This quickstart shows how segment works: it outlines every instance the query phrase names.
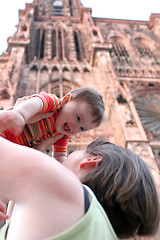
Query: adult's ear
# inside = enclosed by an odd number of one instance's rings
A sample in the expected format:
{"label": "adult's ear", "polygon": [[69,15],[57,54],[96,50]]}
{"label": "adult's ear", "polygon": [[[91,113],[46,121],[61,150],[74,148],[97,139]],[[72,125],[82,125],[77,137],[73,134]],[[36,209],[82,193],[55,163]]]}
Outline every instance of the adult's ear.
{"label": "adult's ear", "polygon": [[99,165],[102,161],[102,156],[92,156],[94,157],[89,157],[83,160],[80,164],[81,165],[79,165],[81,169],[84,168],[93,168],[99,166]]}

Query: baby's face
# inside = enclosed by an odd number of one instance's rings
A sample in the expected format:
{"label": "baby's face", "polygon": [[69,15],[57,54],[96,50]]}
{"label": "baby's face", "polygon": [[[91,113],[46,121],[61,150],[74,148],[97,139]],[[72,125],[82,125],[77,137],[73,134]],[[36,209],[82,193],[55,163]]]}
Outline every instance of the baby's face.
{"label": "baby's face", "polygon": [[83,101],[76,101],[72,100],[63,106],[58,115],[55,125],[56,129],[58,132],[69,136],[74,135],[75,135],[80,132],[86,131],[92,129],[96,127],[96,124],[92,122],[93,120],[90,109],[87,103]]}

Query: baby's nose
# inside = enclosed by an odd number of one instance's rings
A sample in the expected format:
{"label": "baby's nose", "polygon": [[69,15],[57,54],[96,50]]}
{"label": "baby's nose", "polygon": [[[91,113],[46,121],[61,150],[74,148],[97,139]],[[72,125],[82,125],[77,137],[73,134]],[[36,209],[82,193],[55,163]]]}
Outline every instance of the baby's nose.
{"label": "baby's nose", "polygon": [[78,126],[76,124],[72,124],[72,129],[75,134],[78,133]]}

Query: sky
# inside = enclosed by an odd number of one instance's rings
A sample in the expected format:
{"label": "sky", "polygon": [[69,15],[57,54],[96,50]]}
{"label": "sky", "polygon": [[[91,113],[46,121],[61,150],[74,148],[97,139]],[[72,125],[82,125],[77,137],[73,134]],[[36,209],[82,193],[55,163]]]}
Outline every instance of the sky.
{"label": "sky", "polygon": [[[120,19],[137,20],[141,20],[148,21],[151,13],[160,13],[160,0],[109,0],[81,0],[84,7],[88,7],[92,8],[92,17],[113,18]],[[5,0],[0,2],[0,55],[6,50],[7,46],[7,38],[14,34],[16,31],[15,25],[16,26],[18,22],[18,9],[25,9],[25,3],[30,3],[34,0]]]}

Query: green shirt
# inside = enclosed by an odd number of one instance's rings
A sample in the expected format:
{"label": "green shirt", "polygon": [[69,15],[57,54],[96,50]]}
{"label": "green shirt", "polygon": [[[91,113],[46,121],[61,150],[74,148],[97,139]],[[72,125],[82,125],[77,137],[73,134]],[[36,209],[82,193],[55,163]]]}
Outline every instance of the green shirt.
{"label": "green shirt", "polygon": [[107,216],[105,212],[93,193],[91,189],[86,186],[85,187],[91,196],[92,200],[89,208],[87,212],[82,219],[70,228],[67,230],[55,236],[45,239],[46,240],[118,240],[118,239]]}
{"label": "green shirt", "polygon": [[[46,240],[118,240],[118,239],[107,216],[102,207],[96,198],[94,194],[91,189],[86,186],[85,187],[88,191],[90,195],[92,200],[91,201],[90,206],[87,212],[80,221],[79,221],[71,227],[63,232],[58,234],[58,235],[45,239]],[[6,226],[4,226],[0,234],[0,240],[4,240]]]}

